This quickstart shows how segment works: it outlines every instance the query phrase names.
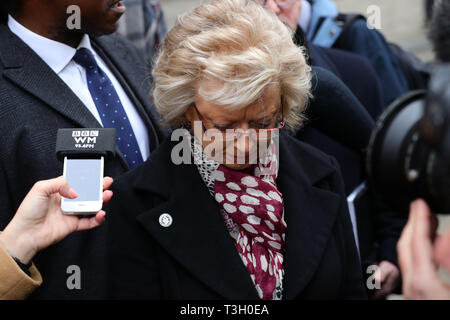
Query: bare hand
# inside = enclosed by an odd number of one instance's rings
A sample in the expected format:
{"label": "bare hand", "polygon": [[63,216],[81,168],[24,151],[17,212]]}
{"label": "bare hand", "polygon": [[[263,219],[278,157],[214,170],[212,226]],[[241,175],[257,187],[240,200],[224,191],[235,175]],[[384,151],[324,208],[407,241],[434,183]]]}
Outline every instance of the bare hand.
{"label": "bare hand", "polygon": [[378,290],[376,290],[371,299],[383,299],[394,291],[399,284],[400,280],[400,271],[395,265],[388,261],[383,261],[378,264],[378,268],[374,275],[376,281],[381,284],[381,288]]}
{"label": "bare hand", "polygon": [[[73,232],[95,228],[103,223],[105,218],[105,212],[102,210],[96,213],[95,217],[87,218],[80,218],[74,215],[65,215],[61,210],[61,196],[67,198],[74,199],[79,195],[70,187],[65,179],[62,176],[54,179],[37,182],[26,196],[16,213],[14,217],[0,236],[0,241],[2,241],[9,253],[19,259],[25,264],[29,262],[36,253],[45,248],[60,241]],[[103,182],[104,186],[103,199],[104,204],[112,198],[112,191],[106,190],[113,184],[113,179],[109,177],[105,177]]]}
{"label": "bare hand", "polygon": [[409,221],[403,231],[397,246],[400,267],[403,280],[403,294],[406,299],[450,299],[450,285],[446,284],[440,277],[437,270],[438,266],[441,265],[450,271],[450,232],[433,242],[438,224],[435,216],[431,214],[430,210],[425,201],[420,199],[415,201],[411,204]]}

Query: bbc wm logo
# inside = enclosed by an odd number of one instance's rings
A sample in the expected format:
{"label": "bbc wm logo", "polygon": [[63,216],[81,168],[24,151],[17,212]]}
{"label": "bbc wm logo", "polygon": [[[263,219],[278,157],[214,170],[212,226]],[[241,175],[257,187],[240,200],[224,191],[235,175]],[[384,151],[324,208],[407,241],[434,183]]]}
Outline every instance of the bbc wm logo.
{"label": "bbc wm logo", "polygon": [[74,131],[72,132],[72,136],[74,139],[76,144],[75,145],[76,148],[94,148],[95,143],[97,138],[99,134],[99,130],[81,130],[79,131]]}

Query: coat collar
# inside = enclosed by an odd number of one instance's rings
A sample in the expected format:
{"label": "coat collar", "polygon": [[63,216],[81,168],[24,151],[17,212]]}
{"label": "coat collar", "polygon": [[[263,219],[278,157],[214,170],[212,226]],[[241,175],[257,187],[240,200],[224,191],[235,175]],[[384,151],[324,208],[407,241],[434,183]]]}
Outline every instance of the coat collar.
{"label": "coat collar", "polygon": [[[158,194],[165,200],[159,205],[138,215],[137,219],[171,256],[205,284],[227,299],[258,299],[258,295],[247,271],[239,256],[215,201],[209,193],[194,164],[174,165],[170,158],[175,143],[167,139],[142,168],[132,188]],[[277,182],[285,200],[285,220],[288,226],[286,236],[284,299],[293,299],[307,286],[317,268],[331,233],[341,200],[337,194],[315,187],[315,183],[335,173],[335,168],[322,157],[318,157],[299,146],[299,142],[289,137],[283,137],[280,142],[280,170]],[[166,229],[159,224],[159,216],[164,213],[169,213],[173,219],[172,225]]]}
{"label": "coat collar", "polygon": [[[10,15],[8,17],[8,26],[10,30],[25,42],[43,61],[47,63],[54,72],[58,74],[69,64],[75,54],[77,49],[63,43],[47,38],[35,33],[22,25]],[[90,50],[90,42],[88,34],[84,36],[81,42]]]}

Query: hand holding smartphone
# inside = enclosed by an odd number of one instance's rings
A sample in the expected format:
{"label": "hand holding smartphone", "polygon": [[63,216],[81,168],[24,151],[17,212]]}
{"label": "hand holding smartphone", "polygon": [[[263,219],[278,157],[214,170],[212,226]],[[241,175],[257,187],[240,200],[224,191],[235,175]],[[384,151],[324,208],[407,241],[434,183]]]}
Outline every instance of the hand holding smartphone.
{"label": "hand holding smartphone", "polygon": [[61,208],[64,213],[69,214],[83,215],[84,214],[89,215],[101,210],[103,203],[103,184],[104,158],[102,157],[91,159],[86,159],[72,158],[64,157],[64,177],[72,188],[78,193],[78,197],[74,199],[62,198],[61,204]]}

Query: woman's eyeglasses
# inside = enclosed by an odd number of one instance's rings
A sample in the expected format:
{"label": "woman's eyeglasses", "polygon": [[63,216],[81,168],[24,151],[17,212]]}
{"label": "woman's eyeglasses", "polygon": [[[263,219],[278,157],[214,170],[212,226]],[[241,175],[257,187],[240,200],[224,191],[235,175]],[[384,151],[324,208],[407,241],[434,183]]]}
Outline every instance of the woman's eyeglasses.
{"label": "woman's eyeglasses", "polygon": [[[299,0],[272,0],[280,7],[287,7],[292,5],[298,1]],[[268,1],[269,0],[258,0],[259,4],[263,6],[267,6],[266,5]]]}
{"label": "woman's eyeglasses", "polygon": [[283,110],[281,107],[281,118],[277,119],[274,125],[271,126],[274,120],[272,119],[266,122],[256,122],[253,124],[250,123],[250,129],[246,130],[238,128],[229,128],[225,127],[215,124],[210,121],[208,122],[212,123],[212,128],[208,129],[205,125],[206,120],[205,122],[204,118],[198,110],[194,104],[194,108],[201,122],[203,131],[205,133],[210,130],[213,131],[217,131],[221,133],[224,140],[228,141],[238,139],[244,134],[251,137],[253,136],[257,139],[266,139],[270,138],[272,133],[277,130],[284,128],[285,124]]}

